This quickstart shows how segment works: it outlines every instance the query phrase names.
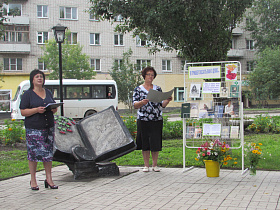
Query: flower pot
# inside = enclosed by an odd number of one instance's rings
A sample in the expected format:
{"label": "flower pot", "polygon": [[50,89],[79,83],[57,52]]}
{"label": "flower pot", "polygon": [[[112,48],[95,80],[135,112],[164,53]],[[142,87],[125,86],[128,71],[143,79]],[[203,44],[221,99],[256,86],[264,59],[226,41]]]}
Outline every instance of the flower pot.
{"label": "flower pot", "polygon": [[219,162],[210,160],[203,160],[205,164],[206,172],[207,177],[219,177],[220,167]]}

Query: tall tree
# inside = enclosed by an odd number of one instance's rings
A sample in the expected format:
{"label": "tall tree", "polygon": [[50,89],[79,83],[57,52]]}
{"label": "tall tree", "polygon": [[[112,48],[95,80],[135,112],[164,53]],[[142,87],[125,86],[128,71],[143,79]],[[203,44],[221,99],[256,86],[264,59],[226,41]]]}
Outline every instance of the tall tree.
{"label": "tall tree", "polygon": [[[72,45],[68,43],[67,38],[62,46],[62,60],[63,78],[66,79],[93,79],[96,74],[93,68],[90,67],[90,63],[89,58],[85,53],[82,53],[82,49],[83,47],[78,44]],[[50,79],[59,79],[59,56],[57,42],[53,39],[48,41],[43,48],[44,52],[42,59],[45,63],[48,69],[52,71],[49,76]]]}
{"label": "tall tree", "polygon": [[116,30],[122,32],[133,31],[134,35],[140,34],[140,38],[152,41],[154,47],[151,51],[157,51],[161,46],[166,50],[178,50],[183,57],[190,61],[196,62],[201,61],[214,61],[227,59],[227,53],[230,48],[230,42],[233,29],[242,16],[247,7],[250,7],[253,0],[162,0],[140,0],[136,1],[106,0],[91,0],[92,4],[90,11],[98,16],[108,20],[113,20],[116,16],[121,15],[124,21],[116,27]]}
{"label": "tall tree", "polygon": [[279,69],[280,63],[280,48],[279,45],[276,49],[272,49],[268,47],[266,49],[259,53],[259,57],[257,61],[257,65],[253,72],[249,75],[249,82],[251,90],[251,92],[256,100],[260,101],[264,101],[270,99],[276,99],[280,97],[280,88],[279,84],[280,78],[280,67]]}
{"label": "tall tree", "polygon": [[130,58],[133,52],[130,48],[128,51],[123,53],[123,55],[122,62],[119,63],[115,62],[110,73],[112,79],[116,81],[118,89],[118,98],[120,102],[122,102],[129,107],[129,108],[132,113],[133,106],[132,101],[134,88],[138,86],[143,83],[143,80],[141,75],[139,71],[136,64],[131,63]]}
{"label": "tall tree", "polygon": [[280,44],[280,0],[267,0],[263,1],[259,0],[254,2],[254,6],[251,8],[251,12],[247,14],[246,30],[251,31],[251,36],[255,41],[255,47],[258,51],[262,51],[269,47],[273,48],[279,46]]}

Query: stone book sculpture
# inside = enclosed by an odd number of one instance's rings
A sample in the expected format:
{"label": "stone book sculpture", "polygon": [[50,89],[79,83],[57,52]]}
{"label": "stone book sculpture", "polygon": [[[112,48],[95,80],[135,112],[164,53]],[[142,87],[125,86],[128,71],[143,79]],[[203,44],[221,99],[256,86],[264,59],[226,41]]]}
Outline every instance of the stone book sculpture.
{"label": "stone book sculpture", "polygon": [[[75,179],[88,178],[88,177],[104,175],[104,173],[112,173],[112,175],[118,175],[118,167],[113,163],[108,163],[108,162],[131,152],[137,148],[133,138],[119,115],[115,110],[113,106],[112,106],[107,109],[85,118],[76,123],[73,119],[64,117],[55,117],[56,124],[55,137],[54,160],[65,163],[73,173]],[[106,166],[111,172],[106,171]]]}

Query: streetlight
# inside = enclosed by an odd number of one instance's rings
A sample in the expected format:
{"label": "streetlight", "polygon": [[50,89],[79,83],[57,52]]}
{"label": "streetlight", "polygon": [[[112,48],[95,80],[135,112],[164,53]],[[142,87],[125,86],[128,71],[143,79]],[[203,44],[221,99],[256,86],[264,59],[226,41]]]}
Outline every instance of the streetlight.
{"label": "streetlight", "polygon": [[[52,28],[54,30],[54,34],[56,42],[59,44],[59,70],[60,88],[60,102],[63,102],[63,92],[62,75],[62,56],[61,47],[61,43],[63,43],[65,38],[65,29],[68,28],[59,24],[58,24]],[[63,109],[63,103],[61,106],[61,116],[64,116]]]}

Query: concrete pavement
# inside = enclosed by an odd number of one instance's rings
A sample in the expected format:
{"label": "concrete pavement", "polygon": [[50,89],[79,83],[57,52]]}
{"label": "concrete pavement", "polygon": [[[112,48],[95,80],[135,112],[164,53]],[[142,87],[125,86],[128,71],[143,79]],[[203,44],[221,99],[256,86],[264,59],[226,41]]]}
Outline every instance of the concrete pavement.
{"label": "concrete pavement", "polygon": [[143,173],[141,167],[120,167],[121,175],[116,177],[102,177],[85,180],[73,180],[73,176],[66,165],[53,168],[53,178],[55,182],[60,188],[57,190],[45,189],[43,183],[45,175],[43,171],[37,173],[38,184],[41,190],[37,191],[32,191],[29,186],[30,175],[25,175],[2,181],[0,181],[0,209],[103,209],[162,209],[166,210],[171,209],[220,209],[218,210],[231,209],[253,209],[280,209],[280,171],[257,171],[257,176],[251,176],[247,173],[241,175],[241,170],[231,170],[221,169],[220,177],[214,178],[208,178],[204,168],[194,168],[185,172],[180,168],[162,168],[161,172],[153,172]]}

